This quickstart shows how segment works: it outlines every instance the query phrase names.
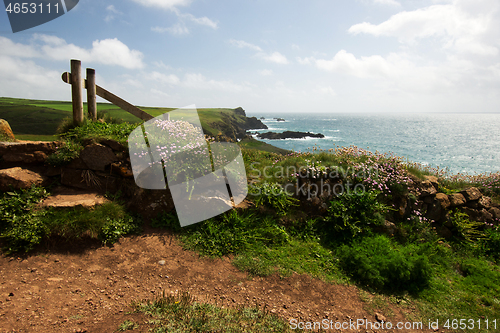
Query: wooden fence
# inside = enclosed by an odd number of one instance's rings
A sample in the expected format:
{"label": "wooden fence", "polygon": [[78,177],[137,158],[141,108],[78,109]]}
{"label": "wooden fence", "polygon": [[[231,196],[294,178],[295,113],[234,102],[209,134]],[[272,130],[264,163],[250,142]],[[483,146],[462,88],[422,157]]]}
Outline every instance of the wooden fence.
{"label": "wooden fence", "polygon": [[75,125],[81,124],[84,118],[83,113],[83,106],[82,87],[87,89],[87,101],[89,117],[91,119],[96,120],[97,113],[96,95],[110,102],[124,110],[145,121],[155,118],[149,114],[119,97],[99,86],[95,82],[95,70],[90,68],[86,68],[86,79],[82,79],[81,68],[81,61],[73,59],[71,61],[71,73],[67,72],[62,74],[62,80],[72,86],[73,121]]}

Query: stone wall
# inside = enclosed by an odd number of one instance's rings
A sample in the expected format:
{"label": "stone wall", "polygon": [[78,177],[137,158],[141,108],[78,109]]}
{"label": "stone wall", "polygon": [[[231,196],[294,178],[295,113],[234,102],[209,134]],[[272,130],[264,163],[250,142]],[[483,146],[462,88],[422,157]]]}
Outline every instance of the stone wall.
{"label": "stone wall", "polygon": [[98,142],[88,142],[78,157],[66,165],[58,167],[47,165],[46,160],[49,155],[55,152],[62,143],[56,142],[35,142],[31,141],[19,142],[0,142],[0,191],[7,191],[13,189],[28,188],[34,184],[47,186],[57,185],[105,194],[121,194],[120,199],[125,200],[128,208],[148,218],[156,216],[160,212],[168,212],[174,209],[172,200],[168,190],[144,190],[136,185],[133,176],[127,149],[117,142],[112,140],[102,140]]}
{"label": "stone wall", "polygon": [[[442,237],[451,237],[453,226],[451,218],[451,212],[457,210],[467,214],[471,220],[483,223],[485,229],[500,224],[500,205],[493,202],[491,198],[484,195],[477,187],[469,187],[460,192],[448,194],[444,193],[437,177],[426,175],[424,181],[412,176],[412,183],[407,193],[394,195],[388,204],[394,207],[395,211],[387,217],[386,226],[392,235],[398,224],[413,216],[422,217],[422,223],[431,223]],[[340,177],[330,178],[327,171],[322,176],[313,178],[302,172],[296,183],[290,183],[285,187],[289,191],[295,191],[295,197],[300,199],[305,209],[322,214],[326,212],[329,202],[337,196],[347,190],[347,182]],[[355,184],[350,184],[349,190],[354,192]]]}

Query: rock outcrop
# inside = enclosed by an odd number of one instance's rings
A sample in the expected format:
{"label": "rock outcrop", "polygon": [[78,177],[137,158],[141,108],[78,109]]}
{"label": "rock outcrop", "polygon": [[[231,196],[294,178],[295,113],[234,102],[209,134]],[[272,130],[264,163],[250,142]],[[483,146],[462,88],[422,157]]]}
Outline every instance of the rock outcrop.
{"label": "rock outcrop", "polygon": [[268,139],[272,140],[281,139],[302,139],[307,137],[318,138],[324,138],[324,135],[320,133],[315,134],[313,133],[307,132],[289,131],[285,131],[281,133],[270,132],[260,133],[256,135],[260,139]]}

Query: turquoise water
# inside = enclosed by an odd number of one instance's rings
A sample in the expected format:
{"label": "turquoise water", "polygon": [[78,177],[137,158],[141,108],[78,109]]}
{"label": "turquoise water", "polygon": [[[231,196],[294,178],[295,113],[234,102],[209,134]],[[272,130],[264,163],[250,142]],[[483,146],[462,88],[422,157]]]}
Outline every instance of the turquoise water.
{"label": "turquoise water", "polygon": [[[375,152],[392,152],[409,160],[435,167],[448,168],[451,173],[463,173],[474,174],[500,171],[500,114],[337,114],[293,114],[289,115],[277,114],[251,114],[247,116],[265,117],[264,122],[270,130],[252,130],[251,132],[273,131],[280,132],[287,130],[311,132],[324,134],[325,138],[319,139],[261,140],[281,148],[303,152],[316,145],[323,149],[354,145]],[[272,117],[283,117],[286,122],[278,122]]]}

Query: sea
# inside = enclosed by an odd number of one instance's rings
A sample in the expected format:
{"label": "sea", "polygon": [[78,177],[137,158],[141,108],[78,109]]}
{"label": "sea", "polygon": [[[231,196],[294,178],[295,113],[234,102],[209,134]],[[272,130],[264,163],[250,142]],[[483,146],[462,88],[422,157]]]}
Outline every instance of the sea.
{"label": "sea", "polygon": [[[386,153],[391,152],[411,162],[417,162],[425,166],[447,169],[450,175],[459,173],[471,175],[500,172],[500,114],[463,114],[443,113],[401,114],[362,114],[358,113],[348,114],[339,113],[321,114],[308,113],[300,114],[265,114],[253,113],[246,116],[255,116],[268,126],[268,130],[250,130],[251,134],[265,131],[282,132],[286,130],[317,133],[322,133],[325,138],[316,138],[273,140],[260,140],[278,147],[299,152],[312,151],[313,147],[325,150],[338,147],[347,147],[353,145],[374,152]],[[278,121],[274,118],[284,118],[286,121]]]}

